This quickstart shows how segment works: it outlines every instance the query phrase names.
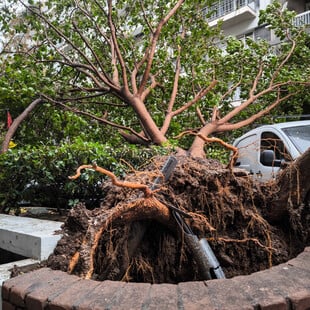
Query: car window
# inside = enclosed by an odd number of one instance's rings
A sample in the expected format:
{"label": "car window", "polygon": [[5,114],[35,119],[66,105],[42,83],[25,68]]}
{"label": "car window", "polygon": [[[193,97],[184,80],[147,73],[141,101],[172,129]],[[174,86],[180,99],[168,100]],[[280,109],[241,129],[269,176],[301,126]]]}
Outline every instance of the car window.
{"label": "car window", "polygon": [[306,125],[304,126],[299,126],[293,127],[283,128],[283,130],[287,135],[292,142],[302,155],[310,146],[310,125]]}
{"label": "car window", "polygon": [[292,159],[289,154],[283,142],[279,137],[279,136],[272,132],[266,131],[261,134],[261,143],[260,150],[261,154],[264,150],[270,150],[274,151],[276,160],[280,160],[291,161]]}

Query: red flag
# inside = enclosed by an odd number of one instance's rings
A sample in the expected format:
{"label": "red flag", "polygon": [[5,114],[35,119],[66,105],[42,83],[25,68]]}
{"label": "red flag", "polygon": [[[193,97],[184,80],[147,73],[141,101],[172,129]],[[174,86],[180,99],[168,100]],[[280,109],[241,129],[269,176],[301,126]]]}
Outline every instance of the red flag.
{"label": "red flag", "polygon": [[12,123],[12,118],[8,110],[7,113],[7,128],[9,129]]}

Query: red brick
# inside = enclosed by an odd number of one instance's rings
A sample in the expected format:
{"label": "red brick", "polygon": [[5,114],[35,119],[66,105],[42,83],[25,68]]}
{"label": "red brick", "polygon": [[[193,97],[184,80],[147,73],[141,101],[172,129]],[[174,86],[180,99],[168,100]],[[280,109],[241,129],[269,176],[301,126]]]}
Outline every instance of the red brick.
{"label": "red brick", "polygon": [[79,277],[72,275],[68,275],[67,273],[60,271],[56,271],[50,270],[49,276],[44,278],[38,279],[32,283],[30,288],[28,289],[28,293],[25,299],[25,304],[26,302],[27,309],[36,310],[43,310],[46,306],[50,300],[54,298],[60,294],[65,290],[81,280]]}
{"label": "red brick", "polygon": [[179,293],[181,295],[182,305],[184,308],[195,309],[228,309],[232,310],[247,309],[253,309],[256,305],[256,303],[252,296],[252,292],[248,295],[247,289],[241,288],[239,285],[240,278],[236,280],[234,279],[226,279],[206,281],[203,286],[203,282],[195,282],[179,283],[178,287],[180,288]]}
{"label": "red brick", "polygon": [[298,292],[296,292],[294,293],[289,296],[289,300],[290,298],[294,310],[309,310],[310,308],[310,290],[302,290]]}
{"label": "red brick", "polygon": [[[60,271],[53,271],[47,268],[43,268],[6,281],[4,282],[2,290],[3,302],[3,310],[17,310],[22,308],[25,299],[28,310],[42,310],[43,308],[51,310],[62,310],[75,308],[81,310],[122,309],[139,308],[152,309],[159,308],[172,310],[177,309],[249,309],[258,308],[266,310],[274,310],[289,309],[290,303],[293,310],[303,310],[310,309],[310,246],[296,258],[273,268],[247,276],[241,276],[225,280],[214,280],[205,282],[187,282],[176,285],[168,284],[153,285],[140,283],[129,283],[108,281],[100,282],[85,280],[67,274]],[[15,302],[18,306],[14,307],[10,302]]]}
{"label": "red brick", "polygon": [[[88,299],[87,295],[91,293],[96,287],[100,285],[100,282],[89,280],[80,279],[80,281],[76,282],[72,285],[66,289],[55,298],[49,300],[49,304],[48,308],[51,310],[68,309],[72,309],[72,307],[76,308],[80,301],[84,301]],[[29,309],[36,309],[29,307]]]}
{"label": "red brick", "polygon": [[305,251],[301,253],[295,258],[287,262],[286,265],[288,265],[300,268],[305,270],[309,272],[310,268],[310,249],[309,251]]}
{"label": "red brick", "polygon": [[119,289],[113,297],[110,304],[109,309],[121,310],[122,309],[141,309],[144,302],[147,299],[151,284],[147,283],[128,283]]}
{"label": "red brick", "polygon": [[163,308],[166,310],[173,310],[178,309],[178,287],[177,285],[169,284],[155,284],[151,286],[151,287],[148,298],[144,301],[142,308],[145,308],[149,310],[155,309],[159,309]]}
{"label": "red brick", "polygon": [[285,310],[289,309],[289,307],[286,302],[287,301],[282,299],[284,298],[277,298],[279,299],[274,298],[270,304],[270,301],[265,304],[267,305],[264,305],[265,301],[264,300],[259,303],[260,308],[258,309],[263,310]]}
{"label": "red brick", "polygon": [[178,304],[180,308],[189,309],[215,309],[213,301],[208,294],[206,285],[202,282],[183,282],[178,284]]}
{"label": "red brick", "polygon": [[85,295],[85,300],[79,300],[79,301],[75,303],[77,309],[82,310],[87,310],[108,309],[108,308],[112,301],[113,297],[125,284],[124,282],[107,281],[103,281],[92,291],[88,293],[90,294]]}
{"label": "red brick", "polygon": [[13,304],[17,306],[23,307],[25,306],[24,299],[26,295],[31,291],[31,285],[39,279],[42,278],[48,278],[49,276],[50,269],[44,268],[38,270],[24,274],[14,278],[8,279],[10,280],[5,281],[3,285],[4,289],[3,291],[5,299],[10,301]]}
{"label": "red brick", "polygon": [[10,303],[6,301],[2,301],[2,310],[15,310],[15,306],[14,306]]}
{"label": "red brick", "polygon": [[10,286],[5,284],[5,283],[4,281],[2,285],[1,292],[2,300],[9,300]]}

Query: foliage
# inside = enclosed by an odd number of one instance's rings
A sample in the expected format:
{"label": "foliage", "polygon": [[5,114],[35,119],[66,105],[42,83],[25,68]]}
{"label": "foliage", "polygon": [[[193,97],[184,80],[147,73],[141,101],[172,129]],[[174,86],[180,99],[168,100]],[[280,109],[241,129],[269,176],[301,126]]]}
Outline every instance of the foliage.
{"label": "foliage", "polygon": [[[186,135],[178,141],[174,138],[183,131],[198,132],[206,136],[234,130],[233,134],[224,136],[227,141],[233,141],[233,135],[241,133],[241,127],[249,125],[260,117],[262,122],[271,120],[274,114],[300,114],[302,107],[310,101],[306,89],[309,85],[310,67],[303,64],[309,64],[309,36],[303,28],[292,25],[293,13],[282,9],[280,4],[275,1],[260,13],[261,24],[267,24],[284,42],[274,52],[266,41],[248,39],[245,43],[233,37],[223,37],[219,27],[210,27],[206,21],[206,8],[214,2],[206,0],[179,1],[147,0],[138,2],[133,0],[103,1],[55,0],[39,1],[7,0],[0,13],[0,29],[3,33],[0,58],[0,109],[9,108],[13,117],[20,114],[33,98],[43,98],[45,102],[23,123],[14,139],[18,146],[1,157],[1,183],[2,203],[7,205],[22,200],[27,184],[33,184],[32,188],[45,187],[40,193],[52,193],[58,205],[74,196],[80,199],[92,196],[97,197],[97,184],[91,176],[87,182],[92,182],[94,189],[87,183],[77,189],[65,178],[80,164],[95,158],[104,162],[104,166],[121,174],[119,159],[123,156],[132,158],[134,162],[159,151],[151,145],[160,145],[169,150],[168,146],[177,146],[190,150],[197,139],[192,135]],[[215,146],[205,145],[206,155],[227,161],[227,153]],[[238,86],[241,90],[242,106],[238,111],[232,104],[234,93]],[[149,150],[122,143],[119,133],[128,140],[150,146]],[[11,184],[9,191],[5,192],[7,184]],[[37,196],[41,204],[44,198]],[[266,115],[260,114],[266,108]]]}
{"label": "foliage", "polygon": [[[283,83],[281,93],[300,91],[302,81],[308,81],[309,71],[303,64],[309,62],[309,48],[307,44],[307,34],[291,24],[293,13],[281,10],[281,5],[276,1],[260,14],[261,24],[268,24],[280,39],[287,40],[279,49],[277,54],[271,52],[268,42],[248,40],[245,44],[233,37],[223,38],[220,31],[220,25],[211,28],[206,21],[206,8],[215,1],[182,1],[174,2],[148,0],[138,3],[132,0],[122,1],[87,2],[67,0],[62,1],[50,0],[44,2],[32,1],[9,0],[0,15],[0,26],[5,35],[2,61],[3,73],[0,77],[0,103],[20,110],[31,97],[42,96],[53,104],[50,108],[60,107],[88,117],[87,122],[93,117],[99,123],[124,129],[127,133],[136,135],[141,132],[149,143],[162,143],[166,138],[170,139],[184,130],[201,128],[202,124],[197,117],[196,108],[199,108],[207,123],[211,119],[213,107],[219,107],[222,115],[231,112],[235,86],[241,86],[241,100],[249,98],[255,78],[262,67],[263,71],[254,93],[260,93],[270,85],[271,80],[275,83]],[[155,141],[148,129],[150,121],[141,125],[141,120],[147,119],[139,111],[141,104],[146,107],[148,115],[160,130],[168,115],[167,105],[172,101],[174,112],[194,100],[195,104],[174,116],[169,124],[169,130],[163,133],[160,141]],[[270,105],[278,96],[275,88],[253,100],[252,104],[234,117],[233,122],[245,119]],[[290,100],[288,112],[300,113],[300,101]],[[198,100],[197,95],[217,79],[217,85]],[[293,42],[298,43],[289,61],[285,61]],[[131,98],[140,98],[143,94],[139,107],[132,104]],[[51,118],[51,122],[57,122],[60,114],[59,110]],[[51,129],[58,135],[63,135],[58,125]],[[38,127],[44,128],[49,111],[44,121],[38,123]],[[193,139],[184,140],[186,148]],[[16,3],[24,9],[16,10]],[[180,4],[173,14],[169,15],[178,4]],[[177,80],[176,96],[173,91]],[[26,129],[22,136],[27,139]],[[226,47],[225,52],[218,44]],[[177,76],[178,66],[181,72]]]}
{"label": "foliage", "polygon": [[167,151],[161,147],[145,148],[139,148],[124,143],[121,148],[115,148],[109,143],[87,142],[77,139],[72,143],[64,143],[58,146],[49,146],[45,145],[37,146],[27,146],[24,148],[18,148],[11,149],[4,154],[0,155],[0,207],[10,208],[14,208],[23,203],[28,203],[50,207],[65,208],[78,201],[85,201],[89,208],[97,207],[102,197],[101,184],[107,178],[91,170],[83,173],[81,178],[76,181],[69,181],[68,176],[75,174],[75,171],[78,166],[84,164],[89,164],[94,161],[99,165],[113,172],[120,178],[133,167],[138,167],[157,154],[163,154]]}

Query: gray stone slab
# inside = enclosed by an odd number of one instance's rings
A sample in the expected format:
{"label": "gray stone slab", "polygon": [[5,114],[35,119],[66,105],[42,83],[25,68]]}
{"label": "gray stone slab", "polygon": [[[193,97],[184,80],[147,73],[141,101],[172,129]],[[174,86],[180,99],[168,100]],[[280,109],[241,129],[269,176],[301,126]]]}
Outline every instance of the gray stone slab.
{"label": "gray stone slab", "polygon": [[59,239],[61,238],[61,234],[57,233],[61,228],[62,222],[53,221],[37,219],[32,218],[15,216],[0,214],[0,248],[27,257],[40,260],[45,260],[53,251]]}

